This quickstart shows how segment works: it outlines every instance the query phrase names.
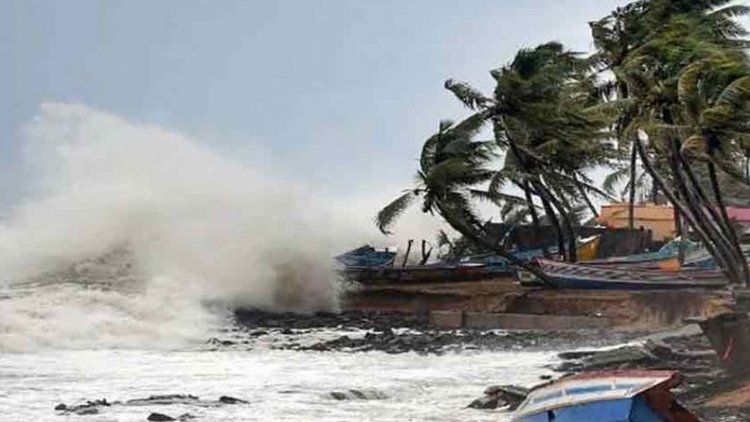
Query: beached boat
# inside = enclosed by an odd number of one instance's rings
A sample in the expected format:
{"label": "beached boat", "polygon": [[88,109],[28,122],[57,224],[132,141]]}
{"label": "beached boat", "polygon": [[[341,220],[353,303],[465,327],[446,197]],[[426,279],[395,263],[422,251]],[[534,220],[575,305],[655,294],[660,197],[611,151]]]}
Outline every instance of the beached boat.
{"label": "beached boat", "polygon": [[563,378],[533,389],[514,414],[512,422],[581,422],[585,421],[608,422],[699,422],[699,419],[678,403],[670,390],[679,384],[681,379],[678,373],[671,371],[652,371],[625,370],[621,371],[593,372]]}
{"label": "beached boat", "polygon": [[[341,272],[344,279],[366,285],[400,284],[443,283],[470,281],[501,278],[506,278],[515,274],[516,270],[507,259],[491,254],[478,255],[466,257],[458,262],[452,263],[441,262],[422,265],[393,266],[393,258],[386,262],[378,263],[378,258],[372,256],[373,251],[364,250],[363,247],[335,258],[343,265]],[[513,253],[517,258],[527,261],[542,256],[542,250],[530,250]]]}
{"label": "beached boat", "polygon": [[[726,278],[720,271],[695,269],[666,272],[658,270],[600,267],[596,266],[565,263],[542,259],[536,259],[535,262],[547,276],[556,287],[566,289],[623,290],[661,290],[695,288],[720,288],[726,286]],[[523,285],[529,283],[529,277],[519,277]]]}
{"label": "beached boat", "polygon": [[365,245],[334,257],[338,262],[345,266],[391,266],[397,254],[394,250],[384,249],[377,249],[369,245]]}
{"label": "beached boat", "polygon": [[698,248],[697,244],[687,240],[683,242],[679,240],[674,240],[667,243],[657,251],[601,259],[581,261],[582,265],[635,265],[646,268],[658,268],[660,263],[672,260],[678,256],[680,244],[682,243],[685,253],[690,254],[695,252]]}
{"label": "beached boat", "polygon": [[351,266],[343,268],[343,275],[345,279],[365,285],[400,284],[433,283],[440,283],[470,281],[506,277],[512,274],[514,270],[510,267],[484,264],[466,263],[467,264],[448,265],[444,264],[418,265],[398,267]]}

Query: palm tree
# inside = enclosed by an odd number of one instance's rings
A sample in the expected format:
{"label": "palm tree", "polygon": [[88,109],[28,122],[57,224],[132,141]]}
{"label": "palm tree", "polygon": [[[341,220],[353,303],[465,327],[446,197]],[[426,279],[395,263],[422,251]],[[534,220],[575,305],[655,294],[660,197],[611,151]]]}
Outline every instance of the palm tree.
{"label": "palm tree", "polygon": [[[715,6],[726,5],[727,1],[684,1],[654,0],[639,2],[627,19],[639,19],[647,23],[647,30],[638,35],[630,34],[628,40],[634,43],[615,73],[619,83],[627,87],[628,96],[621,120],[628,123],[620,132],[623,138],[632,140],[646,169],[654,181],[670,200],[681,217],[686,219],[732,280],[747,280],[744,258],[728,227],[716,213],[704,192],[694,170],[683,153],[682,142],[689,134],[686,130],[697,117],[698,96],[680,95],[679,86],[694,86],[689,78],[680,81],[690,67],[707,69],[707,64],[697,66],[720,51],[729,51],[743,55],[737,48],[744,43],[735,36],[744,34],[742,29],[733,22],[732,17],[747,12],[747,8],[731,6],[716,10]],[[665,161],[668,172],[658,172],[650,156]],[[635,135],[638,130],[645,130],[650,141],[647,149]]]}
{"label": "palm tree", "polygon": [[531,272],[544,282],[548,279],[539,268],[519,259],[498,245],[498,239],[492,239],[486,232],[480,218],[473,207],[473,200],[489,198],[494,201],[523,202],[523,199],[507,194],[479,189],[481,185],[490,181],[496,172],[489,167],[494,156],[495,142],[482,142],[473,140],[487,119],[482,113],[478,113],[457,124],[449,121],[442,121],[436,134],[426,140],[422,149],[416,185],[405,192],[381,210],[376,217],[376,223],[381,232],[388,235],[390,228],[396,220],[414,201],[421,200],[421,210],[426,213],[438,214],[454,229],[475,244],[488,249],[507,259],[512,264]]}
{"label": "palm tree", "polygon": [[502,187],[509,181],[525,191],[526,197],[538,197],[547,216],[558,234],[559,249],[569,261],[576,261],[576,250],[574,226],[578,224],[573,211],[578,203],[591,204],[587,194],[608,195],[592,185],[585,174],[585,170],[595,165],[602,164],[614,156],[613,150],[607,143],[607,120],[593,110],[596,103],[596,82],[589,70],[589,64],[576,53],[566,50],[561,44],[553,42],[530,49],[521,49],[510,64],[490,72],[496,83],[492,96],[487,96],[465,83],[448,80],[445,86],[469,108],[485,116],[492,124],[495,141],[507,153],[503,171],[498,173],[490,186],[493,191]]}

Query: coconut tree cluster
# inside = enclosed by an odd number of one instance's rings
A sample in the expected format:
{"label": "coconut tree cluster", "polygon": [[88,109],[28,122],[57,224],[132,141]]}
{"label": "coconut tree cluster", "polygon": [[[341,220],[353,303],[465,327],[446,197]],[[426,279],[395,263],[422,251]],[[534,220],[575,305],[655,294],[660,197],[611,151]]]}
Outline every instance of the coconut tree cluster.
{"label": "coconut tree cluster", "polygon": [[[501,215],[528,216],[537,227],[542,218],[554,228],[560,258],[576,261],[576,228],[586,210],[597,215],[591,197],[611,198],[618,181],[625,181],[632,225],[637,189],[647,190],[649,198],[665,197],[675,208],[678,231],[696,235],[732,282],[750,282],[739,240],[725,209],[724,191],[729,186],[750,186],[750,66],[746,52],[746,29],[735,20],[750,10],[729,0],[641,0],[620,8],[589,24],[596,51],[588,55],[572,52],[556,41],[520,50],[508,64],[489,72],[494,82],[494,91],[486,93],[451,78],[444,85],[470,112],[461,123],[441,122],[437,133],[424,141],[416,185],[378,213],[377,224],[384,233],[410,204],[418,200],[424,212],[438,214],[467,239],[510,259],[513,263],[533,269],[513,258],[491,235],[476,208],[481,200],[497,206]],[[594,167],[611,166],[615,170],[600,189],[587,175]],[[521,195],[507,194],[509,188]]]}

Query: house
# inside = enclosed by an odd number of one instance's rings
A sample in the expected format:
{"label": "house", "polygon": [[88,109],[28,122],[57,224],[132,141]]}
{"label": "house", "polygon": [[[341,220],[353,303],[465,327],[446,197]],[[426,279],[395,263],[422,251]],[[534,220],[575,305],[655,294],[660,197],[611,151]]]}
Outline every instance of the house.
{"label": "house", "polygon": [[[654,241],[663,241],[676,237],[676,230],[674,218],[674,211],[672,205],[659,205],[651,203],[645,203],[634,205],[634,228],[637,229],[643,227],[644,230],[651,230]],[[628,203],[616,203],[602,206],[601,212],[597,222],[610,228],[629,228],[629,216]]]}

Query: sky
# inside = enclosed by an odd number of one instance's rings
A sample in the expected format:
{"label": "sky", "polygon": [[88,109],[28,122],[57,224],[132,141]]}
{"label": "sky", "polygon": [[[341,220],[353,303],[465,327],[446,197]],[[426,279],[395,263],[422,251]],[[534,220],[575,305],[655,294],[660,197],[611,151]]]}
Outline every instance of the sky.
{"label": "sky", "polygon": [[21,129],[37,114],[42,101],[79,103],[142,123],[156,124],[194,138],[212,149],[249,165],[262,167],[325,198],[363,200],[374,207],[397,194],[412,182],[421,143],[435,130],[441,118],[459,119],[467,113],[442,85],[447,78],[463,79],[487,91],[492,86],[489,71],[510,61],[517,50],[555,39],[578,51],[590,51],[592,46],[586,22],[605,15],[624,0],[377,0],[217,0],[0,0],[0,208],[12,207],[24,191],[24,178],[20,163]]}

